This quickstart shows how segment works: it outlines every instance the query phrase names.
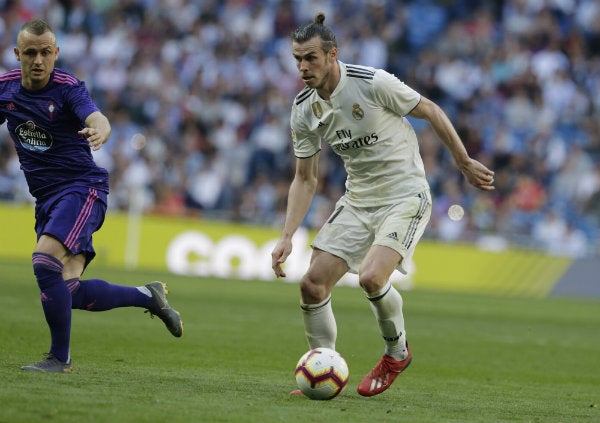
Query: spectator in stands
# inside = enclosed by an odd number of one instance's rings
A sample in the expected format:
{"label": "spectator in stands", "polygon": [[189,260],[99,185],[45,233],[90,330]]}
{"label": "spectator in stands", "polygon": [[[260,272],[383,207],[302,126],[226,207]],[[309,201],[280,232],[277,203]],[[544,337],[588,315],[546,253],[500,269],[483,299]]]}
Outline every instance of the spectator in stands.
{"label": "spectator in stands", "polygon": [[[137,128],[135,132],[158,134],[166,149],[163,168],[186,159],[181,140],[189,119],[195,121],[208,142],[221,153],[223,138],[216,129],[224,119],[228,131],[236,134],[235,144],[249,157],[255,154],[255,143],[249,139],[270,112],[283,122],[288,118],[279,114],[298,90],[296,71],[288,59],[287,37],[299,19],[310,19],[317,8],[328,11],[348,58],[376,48],[378,63],[440,104],[457,124],[462,121],[472,134],[464,139],[471,154],[488,164],[505,154],[535,157],[546,164],[548,174],[541,181],[536,170],[518,169],[519,176],[531,176],[548,191],[547,202],[553,202],[555,179],[565,181],[563,164],[573,143],[578,144],[596,165],[600,160],[600,96],[593,94],[600,90],[600,7],[595,0],[548,2],[528,0],[459,0],[452,2],[408,0],[400,8],[395,0],[363,1],[348,0],[296,1],[237,0],[205,1],[179,0],[176,9],[166,0],[134,1],[77,2],[75,6],[54,0],[23,0],[0,5],[0,70],[15,68],[12,42],[21,23],[39,9],[54,25],[63,47],[59,63],[87,81],[96,100],[118,129],[116,116],[125,113],[124,119]],[[249,171],[249,160],[241,160],[237,172],[246,175],[243,183],[237,177],[223,181],[224,198],[234,198],[240,186],[252,186],[255,173]],[[338,188],[344,169],[332,154],[322,155],[329,176],[322,192]],[[449,166],[449,156],[443,153],[424,157],[432,181]],[[575,222],[593,218],[585,207],[588,200],[580,197],[567,199]],[[111,146],[96,156],[112,169],[111,161],[127,167],[136,161],[130,154],[125,162],[116,157],[123,153]],[[523,246],[531,245],[531,233],[516,233],[507,226],[502,236]],[[14,183],[18,201],[30,201],[21,175]],[[280,179],[289,181],[288,162],[276,170],[273,185]],[[597,223],[586,237],[598,251]],[[169,189],[185,194],[185,182],[182,177],[178,184],[171,184]],[[166,171],[153,173],[147,186],[154,187]],[[442,184],[432,183],[432,194],[437,197],[445,194]],[[475,196],[464,183],[459,187],[465,201]],[[219,215],[228,216],[234,202],[227,200],[220,203],[225,209]],[[98,71],[109,65],[117,77],[112,80]],[[254,215],[246,214],[246,221],[264,221],[257,208]],[[464,75],[466,83],[456,90],[456,75]],[[127,210],[128,199],[114,205]],[[598,198],[598,189],[594,187],[588,198]],[[0,143],[10,142],[5,134],[0,134]],[[122,179],[112,181],[121,191]],[[159,77],[166,84],[153,84]],[[539,220],[549,208],[543,207]],[[470,140],[477,140],[476,151]],[[424,129],[415,122],[416,131]],[[477,238],[477,232],[466,237]]]}

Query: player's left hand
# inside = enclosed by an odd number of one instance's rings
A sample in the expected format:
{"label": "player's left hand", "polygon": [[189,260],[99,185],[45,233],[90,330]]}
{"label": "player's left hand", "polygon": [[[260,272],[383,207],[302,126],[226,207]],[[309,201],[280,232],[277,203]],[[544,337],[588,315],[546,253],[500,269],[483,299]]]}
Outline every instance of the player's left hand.
{"label": "player's left hand", "polygon": [[491,191],[495,189],[494,182],[494,172],[478,161],[471,158],[467,165],[461,169],[462,172],[470,184],[484,191]]}
{"label": "player's left hand", "polygon": [[100,149],[106,140],[104,138],[97,129],[87,127],[77,132],[78,134],[83,135],[87,140],[92,150],[96,151]]}

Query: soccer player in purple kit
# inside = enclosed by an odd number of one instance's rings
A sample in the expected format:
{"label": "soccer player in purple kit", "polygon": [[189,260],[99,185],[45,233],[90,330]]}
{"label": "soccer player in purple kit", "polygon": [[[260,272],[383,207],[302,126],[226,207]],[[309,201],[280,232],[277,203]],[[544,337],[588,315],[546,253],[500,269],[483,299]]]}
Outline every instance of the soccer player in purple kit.
{"label": "soccer player in purple kit", "polygon": [[20,367],[24,370],[57,373],[69,373],[73,369],[70,353],[70,342],[72,309],[103,311],[119,307],[141,307],[162,320],[173,336],[180,337],[184,330],[179,313],[168,304],[166,285],[157,281],[138,287],[115,285],[99,279],[81,280],[81,275],[95,255],[91,235],[102,226],[106,212],[109,187],[109,173],[94,162],[90,149],[97,150],[109,139],[112,126],[94,103],[84,83],[66,71],[54,67],[59,53],[55,33],[47,23],[39,19],[32,19],[20,28],[14,53],[21,67],[0,75],[0,125],[6,121],[31,193],[35,198],[35,230],[37,234],[37,244],[32,255],[33,270],[41,293],[41,302],[51,337],[50,350],[41,361]]}

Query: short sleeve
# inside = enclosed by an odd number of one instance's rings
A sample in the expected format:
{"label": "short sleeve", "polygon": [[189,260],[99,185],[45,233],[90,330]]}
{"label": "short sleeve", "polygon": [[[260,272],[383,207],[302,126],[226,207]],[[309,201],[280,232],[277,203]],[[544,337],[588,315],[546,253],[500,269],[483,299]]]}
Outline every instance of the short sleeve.
{"label": "short sleeve", "polygon": [[292,111],[290,120],[291,126],[291,133],[294,151],[295,156],[299,158],[307,158],[312,156],[321,150],[321,140],[320,136],[312,131],[310,131],[301,113],[301,109],[294,105]]}
{"label": "short sleeve", "polygon": [[97,111],[99,111],[99,109],[93,101],[89,92],[86,87],[84,82],[80,81],[76,84],[68,86],[67,94],[67,98],[72,110],[83,123],[88,116]]}
{"label": "short sleeve", "polygon": [[401,116],[405,116],[411,112],[418,104],[421,98],[420,94],[393,75],[384,70],[378,69],[374,76],[374,95],[378,102],[385,107],[393,111]]}

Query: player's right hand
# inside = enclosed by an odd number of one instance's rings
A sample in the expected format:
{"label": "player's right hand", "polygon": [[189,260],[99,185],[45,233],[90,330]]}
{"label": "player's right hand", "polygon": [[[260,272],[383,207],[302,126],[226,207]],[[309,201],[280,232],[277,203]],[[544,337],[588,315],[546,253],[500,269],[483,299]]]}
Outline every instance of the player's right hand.
{"label": "player's right hand", "polygon": [[286,273],[282,270],[282,265],[291,253],[292,249],[292,244],[290,240],[280,239],[274,248],[271,254],[272,258],[272,267],[277,278],[286,276]]}

